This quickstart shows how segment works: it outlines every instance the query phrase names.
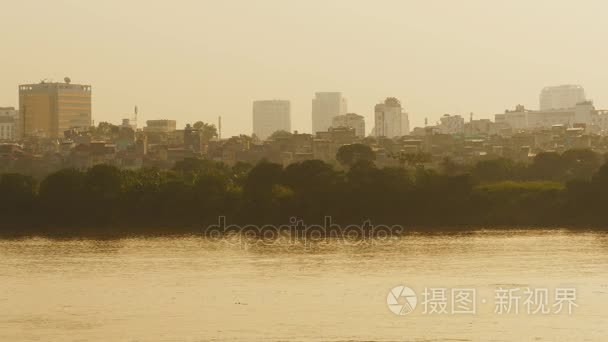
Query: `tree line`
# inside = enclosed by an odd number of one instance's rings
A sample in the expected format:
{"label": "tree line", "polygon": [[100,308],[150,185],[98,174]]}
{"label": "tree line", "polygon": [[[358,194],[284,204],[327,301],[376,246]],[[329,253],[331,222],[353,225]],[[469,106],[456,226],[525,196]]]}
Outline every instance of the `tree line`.
{"label": "tree line", "polygon": [[608,166],[601,155],[588,150],[575,150],[562,153],[540,153],[527,165],[504,159],[483,160],[473,165],[459,164],[448,158],[441,161],[438,168],[430,169],[417,162],[410,167],[391,167],[379,168],[373,163],[374,155],[362,147],[351,146],[339,152],[340,168],[317,160],[309,160],[284,166],[263,161],[255,165],[240,163],[231,166],[204,159],[186,159],[176,163],[172,169],[144,168],[136,170],[124,170],[108,165],[97,165],[87,170],[65,169],[50,174],[40,181],[26,175],[8,173],[0,176],[0,233],[15,234],[30,232],[49,234],[57,233],[80,234],[103,232],[113,234],[132,232],[196,232],[208,225],[215,224],[221,215],[234,224],[287,224],[293,216],[309,224],[320,224],[328,215],[339,225],[360,224],[367,219],[376,224],[397,224],[409,227],[434,226],[448,228],[464,226],[565,226],[569,227],[602,226],[608,219],[608,211],[602,207],[608,198]]}

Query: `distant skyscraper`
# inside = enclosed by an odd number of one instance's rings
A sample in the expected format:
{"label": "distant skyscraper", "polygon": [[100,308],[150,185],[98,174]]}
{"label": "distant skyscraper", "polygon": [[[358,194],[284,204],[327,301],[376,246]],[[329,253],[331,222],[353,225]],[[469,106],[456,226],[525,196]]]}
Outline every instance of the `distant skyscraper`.
{"label": "distant skyscraper", "polygon": [[407,112],[403,111],[402,113],[401,134],[403,135],[407,135],[411,132],[410,131],[409,115]]}
{"label": "distant skyscraper", "polygon": [[402,136],[402,128],[403,113],[400,101],[393,97],[388,97],[384,103],[377,104],[375,107],[375,128],[374,132],[377,137],[384,137],[393,138]]}
{"label": "distant skyscraper", "polygon": [[332,125],[332,121],[335,116],[347,114],[347,104],[345,99],[340,92],[317,92],[314,99],[312,101],[312,128],[313,134],[318,132],[327,131]]}
{"label": "distant skyscraper", "polygon": [[273,133],[281,130],[291,132],[290,102],[281,100],[267,100],[265,101],[254,101],[253,106],[253,132],[260,140],[265,140]]}
{"label": "distant skyscraper", "polygon": [[354,128],[356,136],[361,137],[361,138],[365,137],[365,121],[363,116],[357,114],[351,113],[343,115],[335,116],[332,121],[332,127],[335,128],[339,127],[343,127]]}
{"label": "distant skyscraper", "polygon": [[579,85],[562,85],[558,86],[546,87],[540,92],[540,110],[543,111],[554,109],[563,109],[574,108],[577,103],[586,101],[585,90]]}
{"label": "distant skyscraper", "polygon": [[20,136],[38,135],[56,138],[62,137],[64,132],[72,128],[89,128],[92,123],[91,85],[85,85],[71,84],[69,78],[65,78],[65,83],[48,83],[44,81],[38,84],[19,85],[19,101],[20,107],[19,132]]}

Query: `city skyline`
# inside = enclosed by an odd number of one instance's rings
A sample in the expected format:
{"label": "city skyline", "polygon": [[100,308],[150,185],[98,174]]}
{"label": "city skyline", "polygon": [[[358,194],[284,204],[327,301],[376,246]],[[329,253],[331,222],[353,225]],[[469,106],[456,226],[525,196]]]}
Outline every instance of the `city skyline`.
{"label": "city skyline", "polygon": [[[368,135],[373,127],[373,106],[388,96],[399,98],[410,115],[411,127],[423,126],[426,117],[432,125],[445,113],[465,115],[472,111],[476,118],[488,118],[518,104],[537,109],[539,90],[548,85],[582,84],[598,108],[606,108],[608,88],[604,82],[608,73],[602,66],[608,51],[600,46],[602,29],[601,15],[607,7],[603,2],[591,2],[582,8],[566,4],[545,5],[516,1],[505,4],[489,4],[479,1],[468,1],[461,4],[431,4],[389,1],[374,3],[336,1],[325,3],[321,12],[316,12],[319,2],[285,5],[278,1],[212,3],[181,1],[180,6],[166,5],[143,6],[137,1],[121,5],[116,0],[97,4],[94,8],[66,0],[50,4],[40,2],[28,18],[29,30],[14,30],[24,23],[9,15],[0,22],[3,32],[11,32],[4,41],[7,52],[0,59],[3,80],[0,85],[0,106],[18,106],[17,84],[37,83],[44,77],[60,80],[69,75],[75,82],[95,85],[93,117],[95,121],[120,122],[138,104],[141,120],[175,117],[179,126],[200,120],[214,124],[222,114],[225,137],[251,131],[251,101],[268,98],[283,98],[292,103],[292,129],[310,133],[311,97],[315,92],[339,91],[349,100],[349,111],[366,117]],[[11,2],[6,13],[31,12],[33,4]],[[231,28],[221,21],[227,14],[240,28]],[[49,33],[47,41],[38,41],[35,35],[42,30]],[[114,23],[111,28],[102,24],[110,17]],[[539,20],[547,23],[541,31],[538,27]],[[515,17],[519,25],[508,25]],[[45,51],[45,58],[39,58],[41,49]],[[593,51],[581,56],[580,50]],[[391,7],[390,15],[382,9]],[[370,23],[362,29],[360,22]],[[333,25],[337,17],[341,25]]]}
{"label": "city skyline", "polygon": [[[589,116],[593,110],[598,114],[606,114],[606,110],[596,110],[594,99],[586,98],[584,86],[568,84],[564,85],[545,86],[540,92],[537,108],[531,108],[517,103],[514,111],[508,108],[501,112],[494,113],[488,117],[478,117],[472,112],[468,113],[468,122],[483,120],[503,124],[505,115],[511,115],[510,126],[514,129],[528,129],[550,124],[563,124],[569,126],[579,123],[595,125],[601,129],[605,129],[604,116],[599,120],[592,120]],[[252,127],[247,131],[237,133],[231,136],[246,135],[255,135],[264,141],[274,132],[283,131],[311,134],[305,130],[291,129],[291,101],[275,99],[273,100],[253,100]],[[334,120],[347,114],[347,101],[341,92],[316,92],[312,102],[310,122],[313,128],[313,135],[337,127],[351,125],[343,123],[337,126]],[[17,110],[14,124],[21,126],[27,123],[23,118],[25,105],[23,94],[25,90],[68,87],[85,90],[88,106],[86,113],[86,119],[91,125],[73,125],[73,122],[53,133],[40,130],[43,135],[50,134],[60,138],[62,132],[70,128],[80,129],[103,122],[112,124],[117,123],[101,119],[96,123],[92,115],[91,85],[71,85],[71,77],[65,77],[63,82],[58,82],[53,79],[42,79],[40,83],[22,84],[18,86],[20,97],[17,107],[0,107],[6,111],[2,115],[8,115],[7,109]],[[360,117],[363,121],[362,126],[357,128],[357,136],[385,136],[384,129],[377,132],[378,116],[378,108],[388,101],[395,101],[399,103],[399,122],[393,122],[387,127],[400,126],[399,132],[387,135],[394,137],[410,135],[410,121],[409,114],[402,106],[399,100],[393,97],[389,97],[374,106],[375,115],[371,129],[366,129],[365,117],[352,112],[348,114]],[[416,129],[433,126],[446,128],[446,118],[459,117],[464,125],[466,115],[454,114],[444,113],[437,121],[431,123],[425,116],[424,125],[412,127]],[[66,101],[47,101],[44,106],[39,108],[36,117],[50,119],[48,111],[64,111],[58,107],[49,105],[56,102],[60,104]],[[540,112],[554,117],[548,121],[545,119],[533,121],[528,126],[527,119],[521,122],[524,112]],[[179,121],[170,116],[145,120],[160,121],[171,121],[177,126]],[[217,126],[221,135],[220,115],[217,122],[207,122],[207,124]],[[574,119],[574,111],[584,105],[584,119],[578,111]],[[138,119],[131,117],[123,117],[120,121],[123,125],[127,122]],[[21,136],[22,128],[14,127],[15,136]],[[136,126],[137,122],[132,121],[133,127],[143,129],[144,125]],[[193,122],[186,122],[183,126],[188,126]],[[455,131],[464,131],[464,126]],[[139,106],[135,105],[135,116]],[[68,111],[79,110],[71,107]],[[85,115],[84,111],[76,116]],[[56,112],[55,121],[59,118]],[[260,116],[263,111],[264,119]],[[140,119],[140,124],[144,121]]]}
{"label": "city skyline", "polygon": [[0,341],[270,341],[486,341],[496,336],[503,341],[604,341],[608,335],[608,210],[608,48],[605,44],[607,0],[521,0],[172,0],[3,0],[0,14],[0,241]]}

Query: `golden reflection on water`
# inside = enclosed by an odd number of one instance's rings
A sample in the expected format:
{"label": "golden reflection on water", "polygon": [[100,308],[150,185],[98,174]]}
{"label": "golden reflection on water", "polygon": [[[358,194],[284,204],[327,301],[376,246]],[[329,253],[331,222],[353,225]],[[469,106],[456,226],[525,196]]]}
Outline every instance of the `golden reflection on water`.
{"label": "golden reflection on water", "polygon": [[[319,340],[342,341],[447,340],[601,340],[608,335],[608,234],[596,232],[570,232],[566,230],[489,230],[474,233],[412,234],[379,243],[350,243],[334,240],[308,244],[287,239],[268,243],[251,243],[234,237],[217,242],[195,237],[171,238],[134,238],[111,240],[53,240],[38,238],[0,241],[0,341],[76,340],[99,341],[122,340],[167,341],[198,340]],[[420,307],[409,316],[396,316],[387,309],[386,296],[391,287],[405,283],[419,294],[427,287],[472,287],[489,302],[485,304],[478,303],[478,313],[473,316],[443,315],[423,315]],[[577,289],[579,306],[572,315],[496,315],[491,301],[493,290],[498,287],[573,287]]]}

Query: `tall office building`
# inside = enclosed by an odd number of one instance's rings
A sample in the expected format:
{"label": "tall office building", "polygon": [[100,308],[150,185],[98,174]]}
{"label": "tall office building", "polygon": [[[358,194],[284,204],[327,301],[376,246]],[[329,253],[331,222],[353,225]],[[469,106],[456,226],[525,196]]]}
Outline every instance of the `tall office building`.
{"label": "tall office building", "polygon": [[20,136],[26,136],[35,135],[55,138],[63,136],[64,131],[74,128],[89,128],[92,123],[91,85],[71,84],[70,79],[66,77],[64,83],[50,83],[44,81],[38,84],[20,85],[19,90],[19,132]]}
{"label": "tall office building", "polygon": [[290,102],[281,100],[267,100],[263,101],[253,101],[253,132],[260,140],[266,140],[273,133],[281,130],[291,132]]}
{"label": "tall office building", "polygon": [[313,134],[318,132],[327,131],[332,125],[332,121],[335,116],[347,114],[347,104],[345,99],[340,92],[317,92],[314,99],[312,101],[312,130]]}
{"label": "tall office building", "polygon": [[559,86],[545,87],[540,94],[540,110],[545,111],[553,109],[563,109],[574,108],[577,103],[586,101],[585,91],[581,85],[561,85]]}
{"label": "tall office building", "polygon": [[397,98],[389,97],[382,103],[375,105],[375,127],[374,132],[377,137],[383,137],[392,138],[399,137],[403,135],[402,131],[403,127],[402,128],[403,113],[400,101]]}

